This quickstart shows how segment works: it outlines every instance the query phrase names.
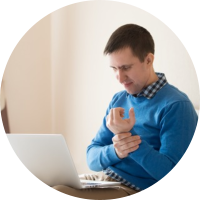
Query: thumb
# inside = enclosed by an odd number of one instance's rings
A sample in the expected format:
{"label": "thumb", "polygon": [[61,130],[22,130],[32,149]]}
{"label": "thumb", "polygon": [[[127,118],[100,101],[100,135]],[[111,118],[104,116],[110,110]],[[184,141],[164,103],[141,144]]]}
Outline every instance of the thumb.
{"label": "thumb", "polygon": [[129,116],[130,122],[134,124],[135,122],[135,115],[133,107],[129,109]]}

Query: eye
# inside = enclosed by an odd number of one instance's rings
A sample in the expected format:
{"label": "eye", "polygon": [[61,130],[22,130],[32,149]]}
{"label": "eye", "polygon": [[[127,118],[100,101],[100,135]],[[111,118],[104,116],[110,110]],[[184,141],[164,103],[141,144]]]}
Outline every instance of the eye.
{"label": "eye", "polygon": [[116,71],[118,69],[115,67],[110,67],[114,70],[112,71]]}
{"label": "eye", "polygon": [[123,70],[126,71],[130,69],[132,67],[130,66],[123,66]]}

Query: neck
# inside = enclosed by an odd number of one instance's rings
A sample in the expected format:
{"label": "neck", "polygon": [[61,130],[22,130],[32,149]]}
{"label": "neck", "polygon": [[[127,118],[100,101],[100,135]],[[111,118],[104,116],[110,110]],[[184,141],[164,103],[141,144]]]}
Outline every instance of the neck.
{"label": "neck", "polygon": [[145,85],[145,89],[147,87],[158,80],[158,77],[154,71],[155,70],[152,70],[147,81]]}
{"label": "neck", "polygon": [[149,84],[149,85],[155,82],[159,79],[155,72],[153,72],[152,78],[150,83]]}

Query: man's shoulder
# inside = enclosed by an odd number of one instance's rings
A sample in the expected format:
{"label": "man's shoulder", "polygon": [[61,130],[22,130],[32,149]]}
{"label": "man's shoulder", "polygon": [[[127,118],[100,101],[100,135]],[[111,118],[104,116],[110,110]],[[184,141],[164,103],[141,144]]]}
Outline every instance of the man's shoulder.
{"label": "man's shoulder", "polygon": [[168,83],[168,84],[165,85],[160,91],[159,93],[158,91],[158,98],[159,96],[162,100],[173,103],[174,102],[179,102],[190,101],[188,97],[185,93],[181,91],[176,87]]}
{"label": "man's shoulder", "polygon": [[123,91],[120,91],[114,94],[113,98],[117,98],[126,97],[128,93],[127,92],[126,90],[121,90]]}
{"label": "man's shoulder", "polygon": [[127,96],[127,94],[128,94],[126,90],[121,90],[123,91],[120,91],[114,94],[114,98],[115,97]]}
{"label": "man's shoulder", "polygon": [[114,94],[113,99],[112,97],[112,102],[115,102],[119,100],[123,99],[127,97],[127,93],[126,90],[121,90],[123,91],[120,91]]}

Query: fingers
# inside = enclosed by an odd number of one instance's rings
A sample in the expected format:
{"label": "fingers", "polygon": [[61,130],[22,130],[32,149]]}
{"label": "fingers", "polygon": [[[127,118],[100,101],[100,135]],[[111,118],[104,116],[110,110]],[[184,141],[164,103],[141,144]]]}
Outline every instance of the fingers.
{"label": "fingers", "polygon": [[116,151],[118,156],[118,157],[122,159],[122,158],[126,158],[127,157],[129,153],[136,151],[139,147],[139,145],[132,147],[123,151]]}
{"label": "fingers", "polygon": [[139,136],[133,136],[125,138],[121,140],[116,141],[118,140],[114,139],[113,138],[114,147],[118,148],[118,150],[122,150],[122,151],[138,145],[141,143],[141,140]]}
{"label": "fingers", "polygon": [[112,109],[113,114],[114,118],[114,119],[118,120],[124,117],[124,109],[120,107],[119,107]]}
{"label": "fingers", "polygon": [[114,108],[110,109],[110,111],[106,118],[107,121],[110,120],[108,121],[113,122],[124,117],[124,109],[120,107],[116,108]]}
{"label": "fingers", "polygon": [[[115,121],[121,120],[124,116],[125,111],[124,108],[118,107],[116,108],[114,108],[110,110],[110,115],[111,113],[112,120],[117,120]],[[135,115],[133,107],[129,109],[129,115],[130,121],[131,123],[135,122]]]}
{"label": "fingers", "polygon": [[[125,112],[124,108],[118,107],[116,108],[114,108],[110,109],[110,113],[109,114],[111,119],[116,119],[125,117],[124,116],[124,112]],[[133,107],[129,109],[129,117],[132,119],[136,118],[135,117],[135,115]]]}
{"label": "fingers", "polygon": [[131,109],[130,107],[129,114],[130,123],[135,124],[135,115],[133,107]]}
{"label": "fingers", "polygon": [[117,134],[123,131],[125,131],[123,127],[124,127],[123,123],[123,119],[122,118],[124,115],[124,109],[122,108],[113,108],[113,110],[112,108],[106,118],[106,125],[109,130],[115,134]]}
{"label": "fingers", "polygon": [[113,142],[117,142],[124,141],[122,140],[131,136],[131,133],[129,132],[127,133],[121,133],[116,135],[112,138]]}
{"label": "fingers", "polygon": [[129,111],[129,115],[131,117],[127,119],[124,119],[124,115],[125,111],[124,108],[119,107],[115,108],[110,109],[110,111],[106,119],[106,125],[109,130],[115,134],[121,133],[124,132],[130,132],[135,123],[135,115],[132,107]]}
{"label": "fingers", "polygon": [[134,110],[132,106],[129,110],[129,117],[131,118],[135,117]]}
{"label": "fingers", "polygon": [[126,132],[128,133],[121,133],[116,135],[112,138],[113,142],[117,142],[121,143],[122,146],[124,143],[130,142],[135,140],[139,140],[141,138],[139,137],[141,136],[137,135],[132,136],[130,132]]}
{"label": "fingers", "polygon": [[141,142],[140,136],[136,135],[137,136],[131,136],[131,133],[121,133],[123,134],[119,134],[113,137],[113,144],[117,154],[119,158],[124,158],[128,156],[128,154],[138,149]]}
{"label": "fingers", "polygon": [[111,123],[112,125],[113,119],[113,110],[112,108],[106,118],[107,126],[110,127]]}

